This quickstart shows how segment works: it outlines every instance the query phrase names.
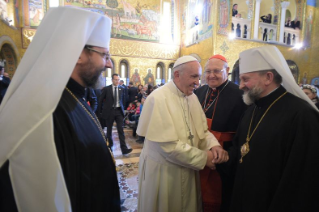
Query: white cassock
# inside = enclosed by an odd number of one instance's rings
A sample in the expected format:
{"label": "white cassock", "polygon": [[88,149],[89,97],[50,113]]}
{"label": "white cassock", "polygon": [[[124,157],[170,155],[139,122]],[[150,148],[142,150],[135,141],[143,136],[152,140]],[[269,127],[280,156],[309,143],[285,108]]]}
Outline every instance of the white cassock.
{"label": "white cassock", "polygon": [[[156,90],[148,97],[144,105],[137,130],[137,134],[145,137],[144,147],[140,156],[139,169],[139,194],[138,211],[143,212],[163,211],[167,212],[172,211],[176,212],[185,211],[195,212],[202,211],[200,189],[198,170],[205,168],[207,157],[206,151],[215,146],[220,146],[215,137],[207,130],[207,124],[205,116],[196,95],[185,96],[175,85],[173,80],[162,87]],[[189,139],[189,130],[194,137],[193,139]]]}

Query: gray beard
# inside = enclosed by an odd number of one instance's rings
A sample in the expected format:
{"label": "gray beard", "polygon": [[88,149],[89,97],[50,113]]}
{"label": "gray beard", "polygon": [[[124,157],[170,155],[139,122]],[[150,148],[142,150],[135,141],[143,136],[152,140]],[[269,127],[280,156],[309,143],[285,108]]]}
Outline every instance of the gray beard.
{"label": "gray beard", "polygon": [[254,103],[258,98],[259,100],[259,97],[263,90],[259,87],[256,86],[252,89],[244,92],[243,96],[243,100],[246,105],[250,105]]}

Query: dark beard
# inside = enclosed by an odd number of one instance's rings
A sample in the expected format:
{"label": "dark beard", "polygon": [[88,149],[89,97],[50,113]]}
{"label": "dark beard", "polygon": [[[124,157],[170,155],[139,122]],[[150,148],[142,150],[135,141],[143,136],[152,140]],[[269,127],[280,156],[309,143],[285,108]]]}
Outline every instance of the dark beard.
{"label": "dark beard", "polygon": [[[106,70],[106,67],[104,67],[100,69],[96,69],[92,72],[94,73],[87,71],[83,71],[80,76],[83,81],[84,82],[86,87],[94,88],[95,87],[102,72]],[[87,70],[88,70],[92,69],[91,65]]]}

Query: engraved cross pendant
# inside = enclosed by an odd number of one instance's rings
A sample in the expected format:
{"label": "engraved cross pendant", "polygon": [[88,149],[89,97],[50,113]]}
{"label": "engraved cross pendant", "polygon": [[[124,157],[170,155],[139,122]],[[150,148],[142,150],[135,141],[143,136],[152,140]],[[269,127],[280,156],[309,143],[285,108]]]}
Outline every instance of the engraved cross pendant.
{"label": "engraved cross pendant", "polygon": [[190,134],[192,133],[190,131],[189,134],[188,139],[190,139],[190,141],[193,141],[194,135]]}

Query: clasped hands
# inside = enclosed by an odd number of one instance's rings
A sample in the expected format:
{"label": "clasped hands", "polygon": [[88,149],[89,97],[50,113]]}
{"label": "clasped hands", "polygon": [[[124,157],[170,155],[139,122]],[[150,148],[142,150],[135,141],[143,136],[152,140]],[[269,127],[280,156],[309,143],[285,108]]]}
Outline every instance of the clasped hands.
{"label": "clasped hands", "polygon": [[227,162],[229,158],[228,153],[228,152],[224,150],[221,146],[216,146],[207,151],[207,159],[206,166],[210,168],[211,169],[215,170],[216,168],[216,166],[214,165],[222,163]]}

